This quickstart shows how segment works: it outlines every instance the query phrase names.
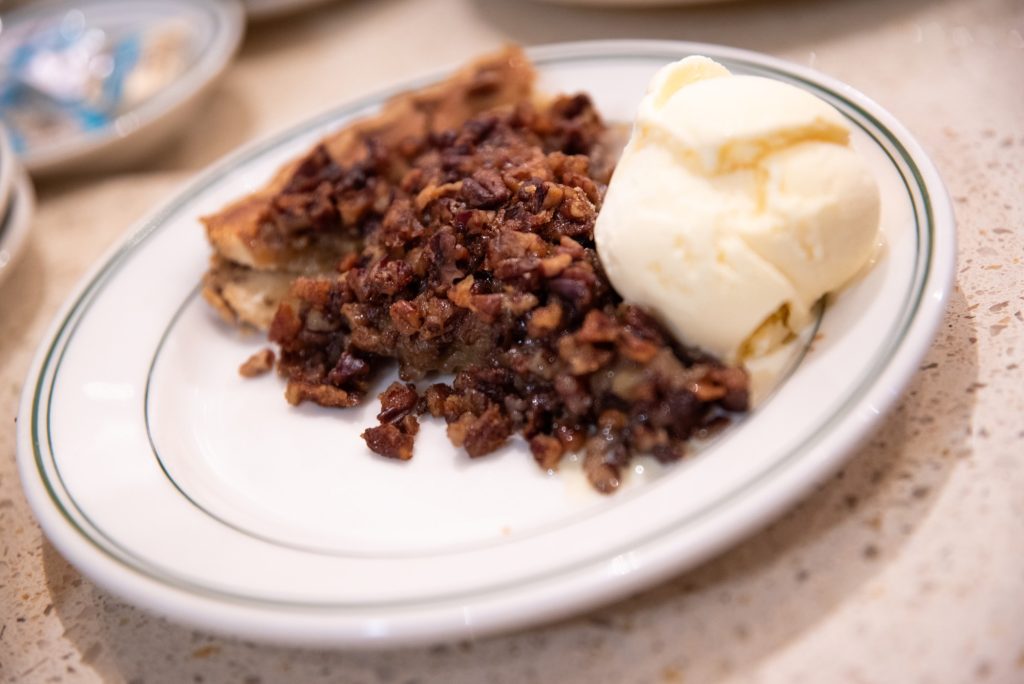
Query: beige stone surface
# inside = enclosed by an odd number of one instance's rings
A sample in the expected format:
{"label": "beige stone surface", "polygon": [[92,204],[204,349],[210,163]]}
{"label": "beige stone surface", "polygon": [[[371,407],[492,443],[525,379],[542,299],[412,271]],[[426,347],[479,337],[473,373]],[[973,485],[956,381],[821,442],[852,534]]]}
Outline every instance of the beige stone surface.
{"label": "beige stone surface", "polygon": [[[19,682],[601,682],[1024,682],[1024,372],[1024,4],[1018,0],[756,0],[653,11],[584,10],[509,0],[340,0],[319,10],[252,29],[239,56],[192,130],[135,172],[44,183],[28,252],[0,290],[0,547],[0,681]],[[137,219],[203,166],[236,146],[347,99],[513,40],[530,44],[576,39],[641,37],[699,40],[756,49],[821,69],[868,93],[902,120],[933,155],[956,203],[959,245],[958,286],[938,338],[902,401],[843,471],[776,523],[721,556],[637,597],[558,624],[479,642],[378,654],[303,651],[241,643],[168,624],[102,593],[70,567],[42,537],[21,492],[15,465],[13,428],[23,376],[46,324],[88,266]]]}

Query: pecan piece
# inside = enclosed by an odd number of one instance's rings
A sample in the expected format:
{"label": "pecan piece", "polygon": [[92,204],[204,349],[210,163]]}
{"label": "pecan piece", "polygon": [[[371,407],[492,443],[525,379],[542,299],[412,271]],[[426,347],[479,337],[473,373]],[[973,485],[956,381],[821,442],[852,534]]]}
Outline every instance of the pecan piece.
{"label": "pecan piece", "polygon": [[529,446],[534,458],[540,467],[545,470],[550,472],[556,469],[563,455],[563,444],[555,437],[541,434],[533,437],[529,442]]}
{"label": "pecan piece", "polygon": [[387,423],[374,427],[366,429],[361,435],[369,448],[376,453],[389,458],[401,460],[409,460],[413,457],[414,438],[420,427],[415,416],[408,415],[395,423]]}
{"label": "pecan piece", "polygon": [[381,404],[381,410],[376,417],[382,422],[395,422],[404,418],[415,410],[419,401],[419,397],[414,384],[408,383],[403,383],[396,381],[391,384],[379,397]]}
{"label": "pecan piece", "polygon": [[249,378],[256,377],[267,373],[272,369],[275,359],[275,355],[272,349],[265,348],[251,355],[239,368],[239,374],[244,377]]}

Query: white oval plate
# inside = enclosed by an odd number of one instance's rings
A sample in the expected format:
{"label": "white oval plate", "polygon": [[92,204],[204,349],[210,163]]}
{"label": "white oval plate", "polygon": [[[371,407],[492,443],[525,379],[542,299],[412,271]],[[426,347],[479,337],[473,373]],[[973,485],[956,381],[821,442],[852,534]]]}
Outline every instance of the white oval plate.
{"label": "white oval plate", "polygon": [[874,269],[828,307],[811,352],[771,398],[700,455],[606,498],[592,493],[570,472],[552,477],[540,473],[522,442],[475,462],[450,447],[440,426],[428,421],[419,435],[416,457],[406,464],[373,457],[357,437],[376,411],[375,402],[348,411],[286,406],[278,377],[242,380],[235,369],[262,341],[224,328],[195,294],[210,251],[196,217],[258,187],[277,166],[353,116],[370,113],[389,93],[376,95],[335,110],[235,154],[205,173],[139,226],[84,280],[52,325],[27,378],[18,421],[18,454],[23,483],[34,511],[54,545],[96,583],[142,606],[193,625],[251,638],[350,647],[393,646],[475,636],[548,620],[616,599],[693,565],[770,520],[834,469],[899,395],[931,341],[949,293],[954,261],[953,217],[945,191],[932,164],[902,126],[869,99],[826,76],[759,54],[709,45],[667,42],[623,41],[556,45],[532,50],[547,91],[589,91],[608,119],[629,121],[651,75],[663,64],[695,52],[709,55],[739,73],[754,73],[795,83],[834,103],[852,122],[856,144],[871,162],[882,189],[886,250]]}
{"label": "white oval plate", "polygon": [[11,171],[11,186],[4,211],[0,216],[0,286],[5,280],[24,251],[30,230],[35,203],[35,197],[32,184],[24,170],[17,164]]}
{"label": "white oval plate", "polygon": [[80,12],[87,26],[108,29],[132,29],[172,20],[186,23],[190,29],[192,60],[185,72],[160,91],[96,130],[70,137],[61,137],[45,145],[32,147],[21,152],[23,165],[33,175],[69,172],[84,169],[110,169],[137,161],[174,131],[194,120],[190,116],[207,90],[222,73],[240,44],[244,28],[244,16],[240,0],[179,0],[172,2],[160,0],[50,0],[26,6],[4,14],[3,41],[19,41],[19,36],[50,26],[71,11]]}

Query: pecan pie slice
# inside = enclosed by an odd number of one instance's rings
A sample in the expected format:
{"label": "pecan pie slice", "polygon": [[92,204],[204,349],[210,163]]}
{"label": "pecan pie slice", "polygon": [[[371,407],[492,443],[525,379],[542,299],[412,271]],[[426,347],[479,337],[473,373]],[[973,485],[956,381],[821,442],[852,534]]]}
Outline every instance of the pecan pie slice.
{"label": "pecan pie slice", "polygon": [[[650,315],[622,301],[602,271],[594,243],[594,224],[616,156],[612,133],[586,95],[560,96],[542,102],[525,91],[513,104],[485,110],[442,128],[425,124],[400,137],[361,137],[360,153],[350,158],[335,154],[325,142],[293,165],[288,178],[264,199],[264,222],[286,241],[279,249],[301,266],[281,272],[295,278],[285,294],[267,296],[277,304],[268,335],[281,349],[277,369],[287,379],[286,400],[343,408],[361,403],[379,372],[397,362],[400,378],[380,395],[379,424],[362,433],[368,448],[382,456],[403,460],[413,457],[420,417],[426,414],[445,420],[450,441],[475,458],[496,450],[515,434],[523,435],[540,467],[553,471],[566,453],[581,451],[585,474],[599,492],[614,492],[634,455],[646,452],[665,462],[682,458],[688,439],[719,429],[733,412],[748,408],[748,380],[745,372],[675,342]],[[305,238],[352,239],[351,246],[293,244],[291,228]],[[254,277],[254,262],[231,261],[231,267]],[[325,256],[334,266],[305,264]]]}
{"label": "pecan pie slice", "polygon": [[265,187],[234,202],[214,214],[202,218],[210,242],[215,251],[204,284],[203,295],[226,320],[267,329],[280,298],[296,276],[334,271],[341,257],[360,248],[368,217],[382,215],[392,199],[383,181],[393,182],[403,175],[409,163],[401,148],[403,141],[413,141],[457,127],[478,113],[523,101],[531,96],[535,73],[519,47],[510,47],[479,59],[438,84],[391,98],[379,113],[356,122],[323,139],[310,153],[284,166]]}

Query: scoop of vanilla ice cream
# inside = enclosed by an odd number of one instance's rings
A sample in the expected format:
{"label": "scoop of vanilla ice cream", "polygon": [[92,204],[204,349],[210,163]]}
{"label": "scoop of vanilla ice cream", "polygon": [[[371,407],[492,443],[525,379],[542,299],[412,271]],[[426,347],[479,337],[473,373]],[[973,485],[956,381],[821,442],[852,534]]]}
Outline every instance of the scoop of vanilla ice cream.
{"label": "scoop of vanilla ice cream", "polygon": [[614,172],[594,228],[598,254],[611,283],[627,301],[644,306],[661,319],[680,340],[710,352],[730,363],[765,354],[810,322],[812,305],[822,296],[843,286],[871,257],[877,237],[880,210],[878,188],[863,158],[850,146],[848,125],[836,109],[808,92],[780,81],[734,74],[705,57],[689,57],[659,70],[640,106],[633,133]]}

